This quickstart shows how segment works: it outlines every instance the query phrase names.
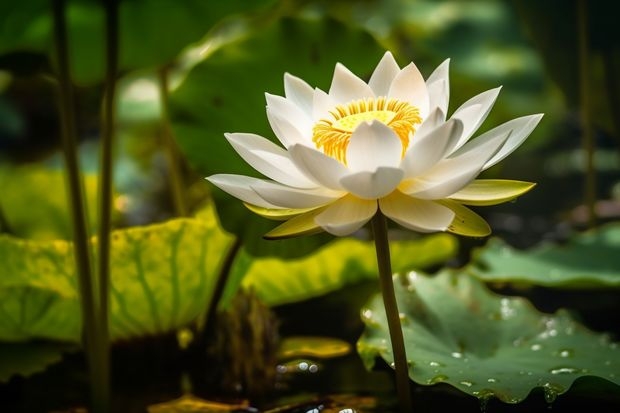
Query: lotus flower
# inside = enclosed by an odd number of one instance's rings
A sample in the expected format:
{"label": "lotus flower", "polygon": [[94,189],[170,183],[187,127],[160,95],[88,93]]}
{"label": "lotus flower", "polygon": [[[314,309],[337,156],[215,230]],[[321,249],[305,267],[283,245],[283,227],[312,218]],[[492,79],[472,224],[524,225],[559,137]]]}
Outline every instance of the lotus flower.
{"label": "lotus flower", "polygon": [[448,60],[444,61],[425,81],[413,62],[401,69],[391,53],[386,52],[366,83],[340,63],[336,65],[329,92],[309,86],[305,81],[288,73],[284,75],[285,96],[266,94],[268,120],[282,147],[259,135],[248,133],[230,133],[225,135],[232,146],[245,161],[269,179],[219,173],[207,178],[214,185],[245,202],[249,209],[268,218],[287,221],[266,234],[265,238],[281,238],[323,231],[339,236],[349,235],[359,229],[379,211],[393,221],[409,229],[420,232],[447,231],[468,236],[485,236],[491,232],[487,222],[464,205],[492,205],[511,200],[531,189],[535,184],[518,181],[475,179],[481,172],[499,162],[521,145],[542,118],[541,114],[526,116],[509,121],[473,139],[473,135],[488,115],[501,88],[488,90],[466,101],[447,119],[449,97]]}

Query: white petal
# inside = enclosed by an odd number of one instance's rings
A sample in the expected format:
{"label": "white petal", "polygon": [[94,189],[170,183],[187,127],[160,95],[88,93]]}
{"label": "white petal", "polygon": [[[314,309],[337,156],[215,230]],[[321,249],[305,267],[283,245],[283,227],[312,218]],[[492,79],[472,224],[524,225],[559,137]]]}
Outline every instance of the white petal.
{"label": "white petal", "polygon": [[268,109],[280,117],[286,119],[298,129],[301,131],[311,129],[313,124],[312,119],[291,100],[281,96],[265,93],[266,100]]}
{"label": "white petal", "polygon": [[284,88],[286,97],[304,112],[305,112],[308,118],[312,118],[312,111],[314,90],[304,80],[285,72],[284,79]]}
{"label": "white petal", "polygon": [[262,198],[268,202],[281,208],[291,208],[295,209],[308,208],[312,208],[324,205],[342,196],[344,192],[337,192],[322,188],[306,189],[293,188],[273,182],[267,181],[258,181],[250,187]]}
{"label": "white petal", "polygon": [[286,149],[295,144],[311,144],[310,137],[306,137],[290,120],[281,116],[279,112],[276,113],[269,108],[267,108],[266,112],[269,123],[276,136]]}
{"label": "white petal", "polygon": [[257,193],[251,189],[251,185],[252,185],[265,181],[260,179],[241,175],[223,174],[218,174],[205,178],[205,179],[229,194],[247,203],[261,207],[271,209],[280,207],[264,200],[263,198],[259,197]]}
{"label": "white petal", "polygon": [[446,59],[443,63],[438,66],[435,70],[428,78],[426,82],[429,95],[429,105],[431,111],[438,107],[444,115],[448,113],[449,95],[449,66],[450,60]]}
{"label": "white petal", "polygon": [[502,87],[498,87],[484,92],[468,100],[456,110],[452,116],[452,118],[457,118],[463,121],[464,128],[463,133],[455,149],[457,149],[467,142],[473,134],[484,121],[488,115]]}
{"label": "white petal", "polygon": [[375,69],[368,83],[375,94],[375,96],[388,96],[390,86],[396,75],[400,72],[400,68],[390,52],[386,52]]}
{"label": "white petal", "polygon": [[441,161],[423,175],[401,185],[399,189],[409,195],[422,199],[441,199],[450,196],[464,187],[472,181],[482,170],[483,165],[498,152],[507,139],[508,134],[478,142],[478,138],[471,142],[454,156]]}
{"label": "white petal", "polygon": [[457,140],[461,136],[462,130],[462,122],[457,119],[452,119],[429,133],[422,135],[419,139],[417,133],[414,135],[413,140],[402,161],[401,167],[404,169],[406,178],[415,177],[427,171],[452,151]]}
{"label": "white petal", "polygon": [[410,63],[397,74],[390,87],[388,97],[398,99],[402,101],[408,102],[419,109],[420,115],[423,119],[429,114],[429,98],[427,88],[423,78],[421,74],[414,63]]}
{"label": "white petal", "polygon": [[313,179],[322,186],[336,190],[342,190],[343,188],[339,181],[344,176],[348,173],[348,169],[340,162],[332,157],[328,156],[317,150],[301,145],[293,145],[289,150],[290,155],[296,164],[298,168],[302,170],[307,176]]}
{"label": "white petal", "polygon": [[315,222],[319,225],[326,231],[337,236],[343,236],[351,234],[360,228],[373,217],[377,209],[377,202],[359,199],[352,196],[348,195],[335,202],[321,213],[315,217]]}
{"label": "white petal", "polygon": [[372,121],[371,123],[363,122],[356,128],[351,137],[346,152],[346,159],[348,167],[353,171],[373,171],[382,166],[391,167],[397,167],[400,163],[402,152],[402,142],[391,128],[378,121]]}
{"label": "white petal", "polygon": [[480,139],[488,135],[500,135],[506,133],[510,133],[508,139],[499,152],[496,154],[484,165],[483,170],[489,168],[505,158],[523,143],[540,121],[543,115],[544,114],[536,114],[515,119],[507,122],[487,132],[476,139]]}
{"label": "white petal", "polygon": [[455,215],[450,209],[436,203],[429,201],[412,198],[403,194],[396,190],[395,192],[386,197],[379,200],[379,205],[380,209],[388,218],[405,227],[420,232],[429,232],[442,231],[446,230],[451,223]]}
{"label": "white petal", "polygon": [[438,127],[442,125],[445,121],[445,115],[440,108],[435,108],[423,121],[421,125],[418,128],[415,133],[414,139],[417,139],[431,132]]}
{"label": "white petal", "polygon": [[314,122],[326,118],[332,119],[332,115],[328,112],[334,109],[337,103],[331,96],[319,88],[315,88],[313,96],[313,105],[312,118]]}
{"label": "white petal", "polygon": [[375,171],[361,171],[344,177],[339,181],[346,190],[360,198],[367,199],[376,199],[385,196],[394,191],[401,181],[404,175],[403,170],[398,168],[384,167],[380,167]]}
{"label": "white petal", "polygon": [[354,74],[347,68],[343,65],[337,62],[335,69],[331,85],[329,90],[329,94],[337,103],[341,104],[364,98],[370,98],[374,97],[374,93],[368,84]]}
{"label": "white petal", "polygon": [[258,135],[243,133],[233,133],[224,135],[241,157],[257,171],[270,178],[286,185],[304,188],[310,188],[318,186],[314,182],[308,179],[295,165],[286,151],[272,142]]}

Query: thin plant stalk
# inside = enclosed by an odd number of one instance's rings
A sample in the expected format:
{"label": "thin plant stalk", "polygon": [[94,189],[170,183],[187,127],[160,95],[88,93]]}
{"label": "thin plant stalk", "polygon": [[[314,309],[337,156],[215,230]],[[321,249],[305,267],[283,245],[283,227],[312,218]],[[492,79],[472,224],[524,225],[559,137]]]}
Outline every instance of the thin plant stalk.
{"label": "thin plant stalk", "polygon": [[98,255],[97,265],[98,269],[98,325],[96,345],[97,361],[98,365],[97,370],[101,376],[98,381],[101,387],[98,391],[100,400],[98,400],[100,411],[105,412],[110,410],[110,351],[109,328],[109,295],[110,273],[110,243],[112,196],[113,164],[113,146],[115,127],[115,100],[116,80],[118,65],[118,4],[116,0],[103,1],[106,14],[106,70],[103,100],[100,157],[99,208]]}
{"label": "thin plant stalk", "polygon": [[595,147],[591,119],[591,104],[590,89],[589,66],[589,49],[588,44],[589,40],[587,19],[588,19],[586,0],[577,0],[577,17],[580,81],[580,108],[582,131],[582,148],[585,154],[585,163],[586,167],[585,176],[585,204],[587,208],[587,224],[590,228],[594,226],[596,222],[596,213],[595,209],[596,195],[596,173],[594,163],[594,153]]}
{"label": "thin plant stalk", "polygon": [[92,413],[105,413],[98,406],[105,406],[105,396],[100,392],[104,385],[101,381],[102,376],[98,370],[98,366],[96,350],[97,330],[97,304],[94,292],[89,242],[84,197],[77,153],[77,139],[74,101],[69,64],[66,17],[65,17],[65,0],[52,0],[52,6],[54,38],[58,69],[59,91],[59,107],[61,126],[61,134],[64,159],[67,171],[68,195],[72,220],[74,257],[75,257],[83,325],[84,345],[90,376]]}
{"label": "thin plant stalk", "polygon": [[162,131],[164,143],[164,148],[167,159],[169,178],[175,212],[179,216],[187,216],[189,212],[186,200],[184,194],[184,189],[179,150],[173,137],[169,119],[169,92],[168,69],[165,67],[160,69],[159,73]]}
{"label": "thin plant stalk", "polygon": [[392,275],[390,252],[387,231],[387,224],[386,219],[380,210],[377,212],[371,221],[371,225],[374,238],[378,266],[381,291],[385,309],[394,359],[394,365],[396,377],[396,387],[400,410],[401,413],[408,413],[412,412],[412,402],[410,390],[410,384],[408,372],[408,362],[405,349],[404,340],[395,293]]}

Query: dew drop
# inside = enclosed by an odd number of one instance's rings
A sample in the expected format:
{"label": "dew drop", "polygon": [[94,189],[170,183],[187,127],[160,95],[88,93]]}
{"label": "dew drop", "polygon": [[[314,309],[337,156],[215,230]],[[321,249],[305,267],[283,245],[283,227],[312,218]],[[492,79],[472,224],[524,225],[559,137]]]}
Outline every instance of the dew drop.
{"label": "dew drop", "polygon": [[530,349],[533,351],[538,351],[542,349],[542,345],[537,343],[532,345],[531,345]]}
{"label": "dew drop", "polygon": [[553,403],[557,397],[560,392],[561,394],[564,390],[565,389],[561,386],[556,384],[550,383],[546,383],[543,385],[544,395],[545,401],[548,403]]}
{"label": "dew drop", "polygon": [[558,352],[559,356],[563,358],[568,358],[573,356],[574,352],[572,349],[563,349]]}
{"label": "dew drop", "polygon": [[373,316],[373,314],[372,310],[368,309],[364,309],[362,312],[362,316],[364,320],[371,320]]}
{"label": "dew drop", "polygon": [[463,354],[460,352],[452,352],[451,355],[453,357],[459,359],[463,357]]}
{"label": "dew drop", "polygon": [[429,366],[434,367],[442,367],[445,366],[441,363],[436,361],[430,361],[429,364]]}
{"label": "dew drop", "polygon": [[492,383],[497,383],[498,381],[497,379],[493,378],[489,378],[488,377],[487,382]]}
{"label": "dew drop", "polygon": [[471,387],[474,383],[473,382],[464,380],[465,381],[460,381],[459,383],[467,387]]}
{"label": "dew drop", "polygon": [[576,368],[570,367],[557,367],[549,370],[550,373],[555,375],[566,374],[573,374],[578,372],[580,371]]}

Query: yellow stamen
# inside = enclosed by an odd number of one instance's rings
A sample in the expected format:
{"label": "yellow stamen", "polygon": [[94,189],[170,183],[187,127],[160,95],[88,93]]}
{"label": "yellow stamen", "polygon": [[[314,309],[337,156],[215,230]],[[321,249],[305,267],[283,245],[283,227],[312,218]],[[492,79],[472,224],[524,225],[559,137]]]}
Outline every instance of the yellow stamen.
{"label": "yellow stamen", "polygon": [[404,154],[409,144],[410,136],[416,131],[415,126],[421,123],[422,119],[419,115],[419,109],[406,102],[395,99],[388,99],[384,97],[357,100],[344,105],[339,105],[329,112],[333,119],[320,119],[313,128],[313,143],[327,155],[346,164],[346,150],[352,134],[360,123],[377,120],[390,127],[401,140]]}

